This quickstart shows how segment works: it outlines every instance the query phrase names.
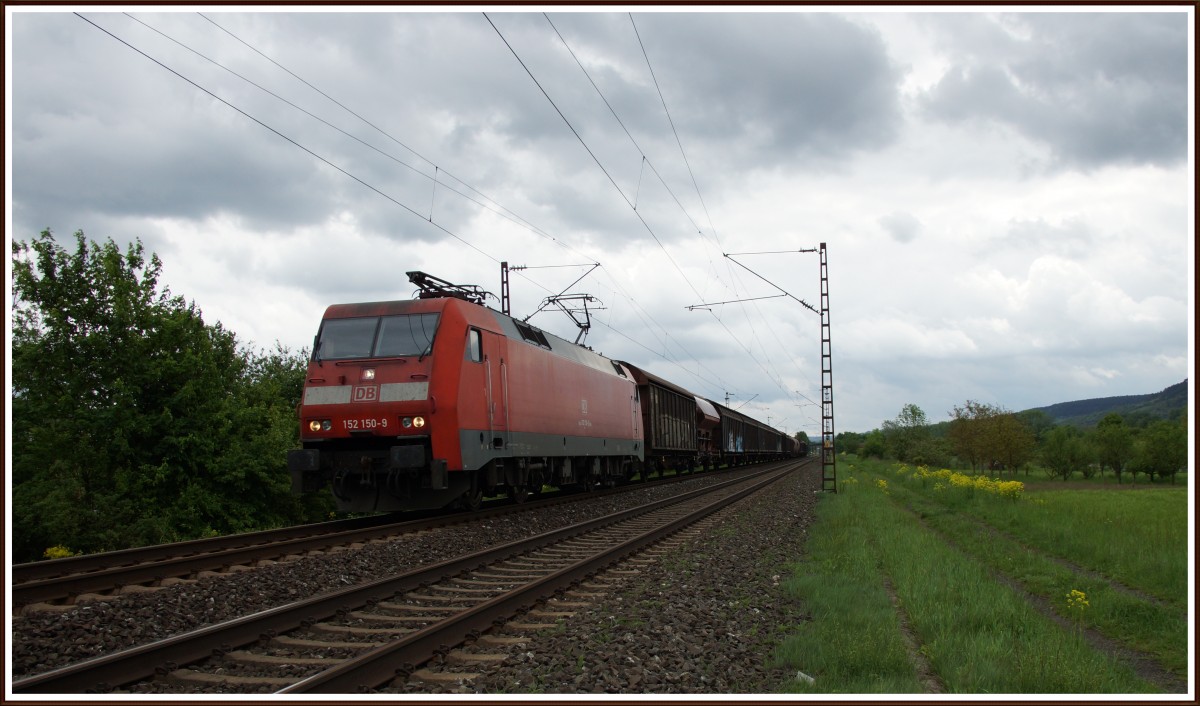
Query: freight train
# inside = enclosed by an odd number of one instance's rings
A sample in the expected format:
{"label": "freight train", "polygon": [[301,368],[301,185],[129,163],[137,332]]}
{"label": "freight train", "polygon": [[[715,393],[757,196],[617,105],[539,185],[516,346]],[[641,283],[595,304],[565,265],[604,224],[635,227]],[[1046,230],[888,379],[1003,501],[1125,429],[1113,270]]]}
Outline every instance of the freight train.
{"label": "freight train", "polygon": [[332,305],[327,308],[315,338],[298,413],[302,448],[288,452],[287,463],[295,493],[313,492],[330,485],[339,511],[360,512],[447,508],[478,509],[483,497],[504,494],[520,503],[546,485],[582,490],[644,478],[671,468],[679,472],[807,455],[806,445],[783,433],[626,362],[613,360],[483,305],[485,292],[474,286],[453,285],[421,272],[409,272],[409,278],[420,290],[413,300]]}

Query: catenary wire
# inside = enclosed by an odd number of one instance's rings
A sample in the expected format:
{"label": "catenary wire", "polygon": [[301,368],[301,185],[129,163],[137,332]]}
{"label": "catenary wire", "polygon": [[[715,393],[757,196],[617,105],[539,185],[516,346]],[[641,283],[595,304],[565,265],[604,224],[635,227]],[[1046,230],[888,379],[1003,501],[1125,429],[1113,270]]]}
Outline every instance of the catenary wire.
{"label": "catenary wire", "polygon": [[[403,142],[394,137],[361,116],[361,115],[330,96],[310,82],[304,79],[298,74],[256,48],[246,41],[210,18],[200,13],[199,14],[212,24],[247,47],[302,83],[362,121],[369,126],[385,135],[387,137],[411,152],[426,162],[432,164],[435,168],[435,173],[439,173],[453,179],[468,189],[478,194],[483,198],[494,204],[505,212],[513,216],[508,220],[514,220],[517,224],[526,227],[537,234],[547,238],[559,246],[577,254],[583,254],[560,239],[555,237],[516,214],[492,198],[458,177],[450,173],[419,153]],[[659,323],[652,318],[637,302],[621,285],[619,281],[609,275],[609,278],[618,291],[614,291],[614,293],[629,301],[633,306],[635,314],[641,319],[644,327],[652,334],[654,333],[653,328],[645,321],[648,316],[651,322],[661,330],[668,339],[674,340],[674,337]],[[485,204],[482,204],[457,190],[439,181],[438,183],[481,207],[486,208],[502,216],[507,218],[504,213],[498,212]],[[547,292],[552,292],[552,290],[524,275],[518,275]],[[434,179],[414,168],[409,165],[404,164],[414,171],[424,177]],[[663,339],[658,339],[663,345],[665,350],[669,351],[669,347]],[[308,112],[281,98],[284,102],[297,108],[303,112]],[[680,344],[679,349],[686,350]],[[432,220],[432,216],[424,220]],[[229,71],[235,75],[239,75],[235,72]],[[357,140],[353,135],[347,135]],[[645,313],[646,317],[642,317],[642,313]],[[221,64],[214,61],[218,66]],[[338,130],[346,134],[345,131]],[[338,129],[334,126],[330,125],[336,129]],[[652,170],[654,165],[651,165]],[[190,49],[189,47],[184,47]]]}
{"label": "catenary wire", "polygon": [[[406,210],[422,220],[427,220],[422,214],[361,178],[346,170],[287,135],[237,106],[118,36],[75,11],[76,16],[135,52],[250,120],[323,163],[396,205]],[[437,223],[430,222],[431,225],[487,258],[499,263],[498,259],[463,238],[447,228]]]}
{"label": "catenary wire", "polygon": [[511,44],[487,14],[482,13],[494,30],[552,106],[610,182],[629,206],[635,215],[662,250],[672,265],[696,295],[700,296],[698,291],[654,231],[638,211],[588,145],[524,62]]}
{"label": "catenary wire", "polygon": [[[130,49],[201,91],[310,155],[424,221],[498,264],[499,259],[476,246],[442,225],[435,222],[366,181],[318,154],[304,145],[242,109],[135,46],[107,29],[78,13],[73,14]],[[522,278],[548,293],[554,292],[540,283],[522,274],[518,273]],[[130,17],[150,29],[158,31],[136,18]],[[306,113],[303,109],[285,100],[284,102]],[[626,293],[621,293],[636,305],[636,301]],[[197,52],[185,46],[185,48],[207,59]],[[574,250],[564,243],[560,243],[564,247]],[[176,41],[160,32],[158,33],[169,39]]]}
{"label": "catenary wire", "polygon": [[[643,41],[632,14],[628,13],[629,18],[641,50],[670,126],[696,192],[714,235],[714,240],[717,240],[715,228],[699,187],[693,170],[667,105],[660,85],[655,74]],[[771,359],[769,351],[758,334],[758,330],[750,316],[745,315],[745,319],[750,328],[754,338],[771,368],[774,372],[774,377],[763,368],[761,363],[752,354],[751,356],[763,371],[778,385],[779,389],[787,395],[786,387],[782,381],[782,376]],[[714,312],[710,312],[722,325],[733,338],[732,333]],[[755,311],[762,317],[761,311],[754,305]],[[730,276],[734,279],[734,273],[731,269]],[[749,348],[743,347],[750,355]],[[742,311],[745,312],[745,306]]]}
{"label": "catenary wire", "polygon": [[[129,13],[123,13],[129,18],[170,41],[265,93],[377,153],[410,170],[417,175],[434,182],[435,188],[439,185],[484,209],[488,210],[542,237],[555,241],[554,237],[522,218],[477,189],[444,170],[387,133],[381,130],[316,87],[202,14],[198,14],[287,73],[327,98],[435,168],[435,175],[431,176],[396,156],[386,152],[322,118],[164,32]],[[438,180],[437,174],[448,176],[499,208],[494,208],[462,192],[450,185]]]}
{"label": "catenary wire", "polygon": [[[351,173],[322,156],[285,134],[221,97],[187,77],[155,58],[135,47],[128,42],[121,38],[87,18],[76,13],[79,17],[95,27],[99,29],[126,46],[173,74],[205,93],[263,127],[315,158],[331,167],[376,193],[408,211],[415,216],[430,223],[435,227],[493,261],[498,262],[497,258],[479,248],[443,226],[437,223],[433,222],[432,218],[427,218],[410,207],[385,193],[373,185]],[[704,378],[697,373],[689,370],[680,363],[666,356],[656,352],[656,354],[671,362],[690,374],[697,376],[700,379],[712,384],[712,381]],[[637,309],[641,308],[637,301],[621,288],[623,294]],[[637,342],[630,337],[614,328],[608,324],[603,324],[608,328],[628,339]],[[527,277],[523,277],[536,286],[549,292],[549,289]],[[669,334],[661,325],[655,322],[659,329],[664,331],[668,337],[673,340],[674,337]],[[612,282],[620,288],[620,284],[615,278]],[[664,342],[664,350],[670,350]],[[563,243],[563,246],[573,250],[573,249]],[[727,387],[726,385],[718,383],[722,387]],[[303,112],[308,112],[301,109],[299,109]]]}

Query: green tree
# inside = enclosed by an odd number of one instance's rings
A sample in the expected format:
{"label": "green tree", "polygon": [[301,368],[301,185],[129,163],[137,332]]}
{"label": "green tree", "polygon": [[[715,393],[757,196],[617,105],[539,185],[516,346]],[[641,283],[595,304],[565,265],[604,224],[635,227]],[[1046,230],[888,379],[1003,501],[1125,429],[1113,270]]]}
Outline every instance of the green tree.
{"label": "green tree", "polygon": [[861,455],[861,449],[867,435],[856,432],[838,432],[835,438],[835,448],[840,452]]}
{"label": "green tree", "polygon": [[1034,437],[1035,443],[1041,443],[1044,437],[1045,433],[1055,426],[1054,419],[1047,413],[1044,410],[1030,409],[1015,414],[1020,420],[1030,431]]}
{"label": "green tree", "polygon": [[1035,447],[1034,432],[1014,413],[1002,412],[989,419],[988,437],[992,458],[999,461],[1014,475],[1020,467],[1026,465],[1031,458]]}
{"label": "green tree", "polygon": [[136,242],[123,253],[111,239],[99,245],[76,232],[74,253],[62,249],[47,229],[30,243],[13,243],[13,552],[18,561],[38,558],[46,547],[58,545],[91,552],[239,530],[299,519],[304,510],[290,494],[284,457],[297,432],[293,412],[303,377],[303,358],[281,350],[262,357],[239,351],[234,334],[217,325],[205,325],[199,308],[157,286],[162,262]]}
{"label": "green tree", "polygon": [[1181,421],[1160,420],[1151,424],[1139,435],[1135,444],[1135,454],[1130,466],[1135,472],[1147,473],[1152,483],[1155,475],[1163,477],[1169,476],[1173,484],[1176,473],[1187,465],[1187,434],[1186,417]]}
{"label": "green tree", "polygon": [[[951,413],[952,418],[947,435],[957,454],[971,464],[972,470],[1006,468],[1013,474],[1031,458],[1035,443],[1035,433],[1027,421],[1028,417],[1017,415],[1001,407],[968,399],[962,407],[956,406]],[[1035,422],[1039,419],[1032,417]]]}
{"label": "green tree", "polygon": [[1059,477],[1064,480],[1068,480],[1074,471],[1084,469],[1091,460],[1091,451],[1078,430],[1070,426],[1057,426],[1046,432],[1041,449],[1041,461],[1051,475]]}
{"label": "green tree", "polygon": [[885,458],[887,449],[883,434],[880,430],[876,429],[867,434],[861,447],[860,455],[865,458]]}
{"label": "green tree", "polygon": [[969,463],[973,472],[991,461],[986,420],[996,414],[998,409],[990,405],[968,399],[962,407],[955,406],[950,414],[952,418],[947,435],[957,455]]}
{"label": "green tree", "polygon": [[1097,459],[1101,465],[1112,469],[1120,484],[1122,480],[1122,473],[1134,456],[1133,433],[1125,424],[1121,416],[1114,412],[1106,415],[1098,424],[1093,434],[1094,444],[1097,454]]}
{"label": "green tree", "polygon": [[897,418],[883,422],[883,434],[888,447],[896,459],[906,462],[923,463],[922,450],[929,440],[928,422],[925,413],[919,406],[912,403],[904,405]]}

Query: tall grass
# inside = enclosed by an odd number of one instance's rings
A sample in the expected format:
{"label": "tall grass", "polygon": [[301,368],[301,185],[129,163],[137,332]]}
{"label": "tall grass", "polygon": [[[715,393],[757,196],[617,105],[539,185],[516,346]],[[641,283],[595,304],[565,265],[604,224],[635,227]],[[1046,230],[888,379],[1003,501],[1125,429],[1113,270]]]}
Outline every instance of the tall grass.
{"label": "tall grass", "polygon": [[[915,672],[906,652],[907,667],[897,662],[898,622],[885,616],[891,609],[881,587],[883,571],[890,579],[922,652],[949,693],[1141,693],[1155,689],[1135,676],[1129,668],[1092,649],[1077,630],[1067,629],[1037,612],[1021,594],[993,578],[986,565],[957,549],[900,504],[895,496],[909,491],[883,476],[848,471],[836,496],[822,496],[818,524],[812,533],[810,561],[797,565],[795,578],[786,586],[812,608],[813,624],[801,626],[795,639],[782,646],[777,655],[782,664],[794,666],[816,678],[814,684],[795,683],[797,691],[840,692],[911,691]],[[876,640],[888,647],[868,661],[862,657]],[[823,635],[828,642],[816,644],[816,636]]]}
{"label": "tall grass", "polygon": [[799,626],[794,635],[778,648],[774,661],[810,676],[820,675],[812,685],[799,678],[791,685],[793,691],[825,693],[914,693],[922,691],[913,665],[908,658],[899,622],[883,583],[881,571],[881,547],[873,535],[871,526],[862,519],[861,508],[855,502],[821,502],[817,508],[817,531],[810,534],[808,561],[793,566],[791,576],[784,584],[785,592],[802,598],[812,620]]}
{"label": "tall grass", "polygon": [[[1108,580],[1055,560],[1013,538],[998,533],[969,513],[949,509],[904,487],[893,484],[894,495],[922,516],[927,524],[959,549],[1019,583],[1026,590],[1042,598],[1064,619],[1077,621],[1084,627],[1095,629],[1109,637],[1154,656],[1168,669],[1181,676],[1187,673],[1187,626],[1184,613],[1170,606],[1145,600],[1117,588]],[[1072,590],[1082,590],[1090,604],[1081,616],[1068,606],[1067,596]]]}
{"label": "tall grass", "polygon": [[[1187,514],[1188,492],[1183,488],[1152,488],[1092,490],[1025,490],[1021,502],[976,502],[973,495],[944,482],[942,489],[930,481],[930,477],[904,465],[867,462],[860,465],[893,480],[902,480],[907,486],[953,510],[970,514],[1046,553],[1115,578],[1186,611],[1187,603],[1188,549]],[[1081,488],[1106,487],[1082,483]]]}
{"label": "tall grass", "polygon": [[[1045,599],[1064,618],[1075,618],[1066,604],[1067,593],[1081,589],[1090,599],[1082,623],[1127,646],[1154,655],[1165,668],[1184,678],[1188,668],[1186,609],[1187,589],[1186,502],[1178,502],[1185,494],[1170,490],[1070,491],[1030,492],[1019,502],[1007,502],[995,497],[969,497],[951,487],[936,488],[895,466],[888,468],[876,466],[873,471],[904,479],[891,485],[896,497],[922,516],[927,524],[965,552],[1015,580],[1027,590]],[[1145,590],[1143,597],[1127,590],[1126,586]],[[1157,596],[1160,600],[1146,599],[1145,595]]]}
{"label": "tall grass", "polygon": [[1187,524],[1187,491],[1181,490],[1144,488],[1135,490],[1097,491],[1030,491],[1027,502],[1013,504],[983,503],[974,511],[979,517],[1040,550],[1121,580],[1128,585],[1145,591],[1183,610],[1187,609],[1187,567],[1188,547]]}

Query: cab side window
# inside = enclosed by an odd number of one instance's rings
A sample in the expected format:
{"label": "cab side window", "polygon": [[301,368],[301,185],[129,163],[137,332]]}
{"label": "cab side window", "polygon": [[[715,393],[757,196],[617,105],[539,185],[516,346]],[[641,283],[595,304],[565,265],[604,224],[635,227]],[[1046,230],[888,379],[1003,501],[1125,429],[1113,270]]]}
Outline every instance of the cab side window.
{"label": "cab side window", "polygon": [[481,334],[479,330],[472,328],[468,330],[468,337],[466,354],[467,360],[478,363],[483,361]]}

